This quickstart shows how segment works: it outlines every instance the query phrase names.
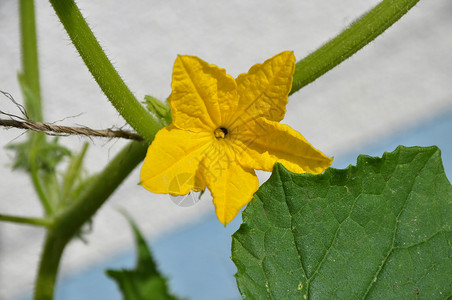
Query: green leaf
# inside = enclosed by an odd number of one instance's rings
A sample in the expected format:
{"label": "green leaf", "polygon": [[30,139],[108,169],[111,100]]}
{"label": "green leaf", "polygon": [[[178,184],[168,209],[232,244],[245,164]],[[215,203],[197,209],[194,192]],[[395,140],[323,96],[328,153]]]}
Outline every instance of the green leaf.
{"label": "green leaf", "polygon": [[144,95],[145,101],[142,103],[145,104],[148,110],[153,113],[158,120],[160,120],[160,122],[162,126],[166,126],[172,123],[172,118],[171,111],[167,103],[164,103],[154,97],[149,95]]}
{"label": "green leaf", "polygon": [[15,152],[15,158],[12,167],[16,169],[24,170],[30,174],[36,191],[47,215],[52,215],[56,210],[61,200],[60,187],[56,172],[58,164],[66,157],[71,156],[71,151],[58,143],[58,138],[54,138],[52,141],[48,141],[43,133],[38,133],[32,132],[26,141],[9,145],[6,148]]}
{"label": "green leaf", "polygon": [[128,217],[127,217],[132,228],[135,236],[138,257],[136,267],[134,270],[106,270],[107,275],[116,281],[122,292],[125,300],[141,300],[154,299],[158,300],[175,299],[179,299],[169,293],[165,277],[160,274],[153,259],[150,251],[142,235],[134,222]]}
{"label": "green leaf", "polygon": [[5,147],[8,149],[16,152],[16,156],[13,165],[13,169],[21,169],[30,172],[32,162],[30,160],[33,156],[37,169],[45,173],[54,173],[58,164],[66,157],[71,156],[70,150],[58,143],[58,137],[49,142],[45,138],[41,139],[37,138],[35,142],[31,137],[24,142],[11,144]]}
{"label": "green leaf", "polygon": [[381,159],[362,155],[358,157],[357,165],[341,170],[331,168],[319,175],[290,173],[281,164],[276,164],[271,178],[257,191],[254,198],[243,213],[243,224],[233,236],[232,249],[232,258],[238,269],[236,276],[239,289],[244,298],[304,299],[446,299],[452,295],[452,187],[444,173],[438,147],[399,147],[393,152],[384,154]]}

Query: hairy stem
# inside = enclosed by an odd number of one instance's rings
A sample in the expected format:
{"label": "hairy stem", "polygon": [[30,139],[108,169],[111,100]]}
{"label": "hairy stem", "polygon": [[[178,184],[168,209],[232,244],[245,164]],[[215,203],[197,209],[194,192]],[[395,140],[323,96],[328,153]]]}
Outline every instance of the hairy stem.
{"label": "hairy stem", "polygon": [[43,252],[41,258],[35,289],[34,300],[45,300],[52,299],[58,270],[61,257],[66,246],[73,236],[77,234],[84,223],[89,220],[129,174],[141,161],[146,155],[148,144],[141,142],[132,142],[126,146],[92,182],[84,191],[82,195],[68,207],[60,213],[56,214],[53,226],[48,229],[45,240]]}
{"label": "hairy stem", "polygon": [[155,134],[161,127],[157,121],[146,110],[139,102],[128,88],[107,57],[73,0],[49,0],[78,52],[96,81],[109,100],[126,121],[142,136],[148,141],[152,140]]}
{"label": "hairy stem", "polygon": [[354,54],[382,33],[398,20],[414,6],[420,0],[383,0],[383,1],[354,23],[344,31],[333,39],[328,42],[320,48],[303,59],[296,63],[294,76],[291,93],[292,94],[315,80]]}

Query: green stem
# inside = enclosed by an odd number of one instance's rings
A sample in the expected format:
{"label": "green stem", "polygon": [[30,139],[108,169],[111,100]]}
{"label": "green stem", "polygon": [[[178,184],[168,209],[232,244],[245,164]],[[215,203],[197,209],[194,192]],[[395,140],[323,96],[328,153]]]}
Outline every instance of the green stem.
{"label": "green stem", "polygon": [[66,172],[63,178],[63,182],[61,190],[61,200],[59,204],[60,208],[65,206],[70,200],[70,194],[73,189],[74,184],[77,178],[81,172],[83,165],[83,161],[89,145],[89,143],[85,142],[80,153],[72,157]]}
{"label": "green stem", "polygon": [[116,109],[131,126],[142,136],[148,141],[152,140],[155,134],[161,127],[157,121],[146,110],[139,102],[128,88],[115,69],[107,57],[73,0],[50,0],[50,2],[76,48],[89,70],[100,87]]}
{"label": "green stem", "polygon": [[36,226],[48,227],[52,226],[53,222],[51,219],[45,218],[39,218],[21,217],[8,215],[0,214],[0,221],[4,221],[17,223]]}
{"label": "green stem", "polygon": [[36,282],[34,300],[45,300],[52,299],[60,260],[66,245],[70,241],[73,236],[77,234],[84,223],[89,220],[120,184],[141,161],[146,155],[148,144],[144,143],[132,142],[123,149],[109,164],[91,183],[84,191],[80,197],[64,210],[55,217],[54,225],[47,231]]}
{"label": "green stem", "polygon": [[36,165],[35,160],[36,162],[36,157],[34,149],[36,145],[35,141],[34,143],[34,139],[36,133],[31,133],[34,135],[30,137],[33,140],[32,145],[30,148],[29,160],[30,168],[30,174],[34,188],[39,198],[44,209],[46,215],[50,216],[53,215],[53,209],[48,198],[45,193],[40,180],[39,171],[37,166]]}
{"label": "green stem", "polygon": [[[21,85],[23,94],[25,101],[25,108],[30,119],[37,121],[43,121],[40,86],[37,41],[36,34],[34,0],[20,0],[19,5],[21,40],[21,49],[22,71],[19,75],[19,81]],[[36,165],[36,150],[40,143],[45,142],[45,136],[41,133],[30,133],[29,136],[31,142],[29,152],[30,174],[34,188],[37,193],[47,215],[51,215],[52,209],[48,200],[45,194],[40,180],[39,171]]]}
{"label": "green stem", "polygon": [[43,121],[40,90],[39,69],[37,43],[35,20],[34,0],[20,0],[19,4],[20,18],[21,42],[22,66],[22,73],[20,76],[29,93],[24,93],[25,101],[25,105],[29,118],[36,121]]}
{"label": "green stem", "polygon": [[296,63],[293,83],[290,94],[292,94],[313,81],[351,56],[377,37],[398,20],[414,6],[420,0],[383,0],[383,1],[336,37],[305,58]]}

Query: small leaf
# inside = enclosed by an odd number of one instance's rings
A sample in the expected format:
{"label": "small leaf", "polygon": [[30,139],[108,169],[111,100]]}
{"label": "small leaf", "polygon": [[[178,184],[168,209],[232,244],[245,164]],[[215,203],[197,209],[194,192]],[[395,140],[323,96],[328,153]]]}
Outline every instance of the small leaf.
{"label": "small leaf", "polygon": [[452,295],[452,232],[452,187],[445,175],[438,147],[399,147],[393,153],[385,153],[382,158],[359,156],[356,165],[343,170],[329,169],[320,175],[294,174],[284,169],[282,165],[276,164],[271,178],[259,189],[254,198],[243,213],[244,221],[239,230],[233,235],[232,258],[238,269],[236,277],[240,292],[244,298],[300,299],[444,299]]}
{"label": "small leaf", "polygon": [[23,170],[29,173],[33,179],[35,189],[47,214],[52,214],[57,210],[61,203],[61,191],[59,179],[56,173],[57,165],[67,156],[71,156],[71,152],[65,147],[58,143],[58,138],[48,141],[43,133],[32,132],[26,141],[19,143],[8,145],[6,149],[15,151],[15,158],[12,166],[14,170],[18,169]]}
{"label": "small leaf", "polygon": [[171,110],[170,109],[168,105],[168,104],[162,102],[156,98],[152,96],[148,95],[144,95],[145,101],[142,103],[146,104],[148,110],[154,114],[160,121],[162,126],[166,126],[170,124],[171,124],[172,120]]}
{"label": "small leaf", "polygon": [[122,292],[125,300],[141,300],[154,299],[158,300],[175,299],[179,299],[169,293],[165,277],[160,274],[153,259],[150,251],[142,235],[136,225],[131,218],[126,216],[133,230],[135,236],[137,251],[137,262],[135,270],[106,270],[107,275],[116,281]]}
{"label": "small leaf", "polygon": [[13,165],[13,169],[21,169],[30,172],[30,161],[31,157],[35,157],[35,162],[39,170],[46,173],[54,173],[57,166],[65,156],[71,156],[70,150],[58,143],[58,137],[49,142],[44,138],[40,138],[39,134],[34,138],[30,138],[23,142],[8,145],[6,148],[16,152],[16,156]]}

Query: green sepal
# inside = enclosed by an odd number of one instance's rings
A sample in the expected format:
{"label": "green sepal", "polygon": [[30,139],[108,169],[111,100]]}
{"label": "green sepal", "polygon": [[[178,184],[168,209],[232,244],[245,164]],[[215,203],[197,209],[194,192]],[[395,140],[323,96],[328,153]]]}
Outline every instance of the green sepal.
{"label": "green sepal", "polygon": [[155,115],[160,121],[162,126],[166,126],[170,124],[171,124],[172,120],[171,110],[167,104],[150,95],[145,95],[144,98],[146,100],[142,103],[146,104],[147,109]]}

